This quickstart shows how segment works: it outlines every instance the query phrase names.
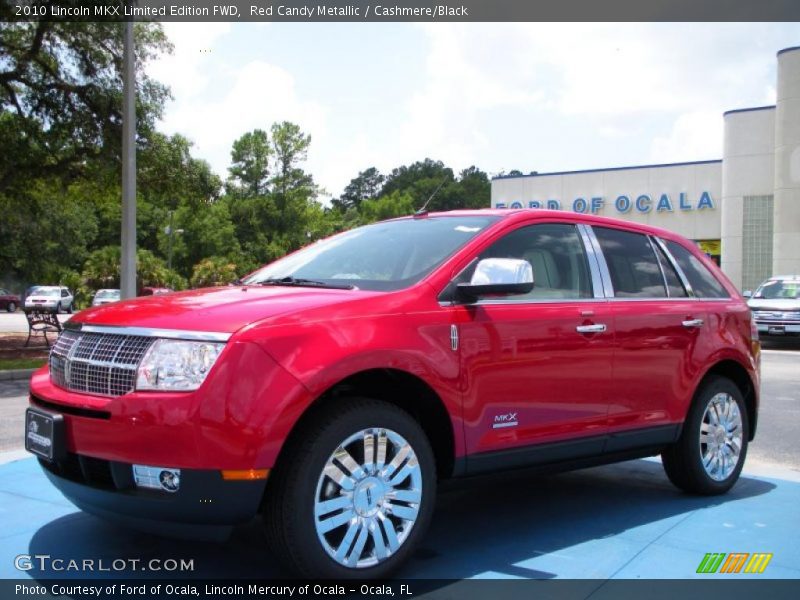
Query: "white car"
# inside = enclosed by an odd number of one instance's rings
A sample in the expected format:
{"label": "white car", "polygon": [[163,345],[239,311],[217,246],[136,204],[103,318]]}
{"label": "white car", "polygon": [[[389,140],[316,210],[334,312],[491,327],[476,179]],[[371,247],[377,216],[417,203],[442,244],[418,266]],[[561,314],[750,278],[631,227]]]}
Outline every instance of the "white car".
{"label": "white car", "polygon": [[92,306],[98,306],[119,301],[121,297],[120,289],[101,289],[96,292],[92,302]]}
{"label": "white car", "polygon": [[52,311],[58,313],[64,311],[69,313],[73,312],[74,295],[67,287],[61,286],[36,286],[30,290],[30,292],[25,299],[25,309],[40,308]]}
{"label": "white car", "polygon": [[744,296],[748,298],[748,304],[751,310],[760,335],[766,337],[800,336],[800,275],[786,275],[784,276],[774,276],[766,280],[756,289],[755,294],[745,290]]}

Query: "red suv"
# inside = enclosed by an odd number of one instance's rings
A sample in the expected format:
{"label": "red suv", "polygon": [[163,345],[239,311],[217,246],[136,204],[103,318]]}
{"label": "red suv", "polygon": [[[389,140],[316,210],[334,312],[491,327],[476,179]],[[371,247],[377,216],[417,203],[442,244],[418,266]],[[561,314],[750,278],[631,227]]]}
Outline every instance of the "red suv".
{"label": "red suv", "polygon": [[687,492],[719,495],[736,482],[756,428],[759,386],[759,343],[749,309],[732,284],[693,244],[673,233],[622,221],[556,211],[524,210],[427,213],[357,228],[304,248],[251,274],[238,285],[143,298],[87,309],[67,322],[46,366],[32,376],[25,445],[38,456],[47,477],[79,508],[141,528],[187,536],[224,536],[232,526],[262,514],[275,553],[300,575],[328,577],[382,577],[406,559],[423,536],[433,514],[437,480],[518,467],[565,470],[661,454],[668,478]]}

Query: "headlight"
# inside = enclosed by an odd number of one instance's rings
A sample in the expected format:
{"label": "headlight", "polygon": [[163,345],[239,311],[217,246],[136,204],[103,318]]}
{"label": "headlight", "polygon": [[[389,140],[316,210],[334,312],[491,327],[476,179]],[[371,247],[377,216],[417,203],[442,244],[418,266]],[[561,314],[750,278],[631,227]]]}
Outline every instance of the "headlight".
{"label": "headlight", "polygon": [[136,389],[145,390],[188,391],[197,389],[203,382],[224,347],[224,343],[204,342],[160,339],[151,345],[140,363],[137,376]]}

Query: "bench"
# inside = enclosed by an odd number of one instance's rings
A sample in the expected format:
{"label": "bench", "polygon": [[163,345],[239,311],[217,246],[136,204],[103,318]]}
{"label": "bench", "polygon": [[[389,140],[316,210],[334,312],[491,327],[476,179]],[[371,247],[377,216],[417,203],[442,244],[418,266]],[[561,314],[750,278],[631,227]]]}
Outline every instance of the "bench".
{"label": "bench", "polygon": [[34,308],[25,308],[24,311],[29,327],[29,331],[25,346],[27,347],[33,335],[43,335],[48,348],[50,347],[47,335],[49,331],[58,334],[63,330],[61,323],[58,319],[57,313],[52,309]]}

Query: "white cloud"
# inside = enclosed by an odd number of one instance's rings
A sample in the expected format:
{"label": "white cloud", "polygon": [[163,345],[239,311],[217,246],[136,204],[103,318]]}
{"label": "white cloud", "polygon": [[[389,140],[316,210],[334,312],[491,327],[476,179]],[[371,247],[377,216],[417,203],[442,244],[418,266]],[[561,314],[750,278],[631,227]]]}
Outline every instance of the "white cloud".
{"label": "white cloud", "polygon": [[658,163],[712,159],[721,158],[723,134],[723,116],[717,112],[698,111],[682,114],[676,118],[672,128],[668,135],[654,138],[651,147],[650,161]]}

